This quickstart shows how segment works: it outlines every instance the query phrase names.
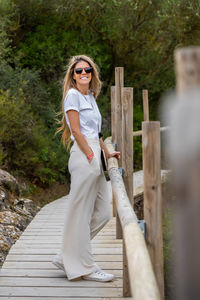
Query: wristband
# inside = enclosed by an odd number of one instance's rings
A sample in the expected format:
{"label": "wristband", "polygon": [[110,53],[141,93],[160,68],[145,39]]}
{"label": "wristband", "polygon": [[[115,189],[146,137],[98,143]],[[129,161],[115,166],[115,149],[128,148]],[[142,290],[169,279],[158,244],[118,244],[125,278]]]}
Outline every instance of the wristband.
{"label": "wristband", "polygon": [[86,157],[88,158],[88,159],[93,156],[94,156],[94,153],[92,153]]}
{"label": "wristband", "polygon": [[102,134],[100,131],[99,133],[99,139],[104,136]]}

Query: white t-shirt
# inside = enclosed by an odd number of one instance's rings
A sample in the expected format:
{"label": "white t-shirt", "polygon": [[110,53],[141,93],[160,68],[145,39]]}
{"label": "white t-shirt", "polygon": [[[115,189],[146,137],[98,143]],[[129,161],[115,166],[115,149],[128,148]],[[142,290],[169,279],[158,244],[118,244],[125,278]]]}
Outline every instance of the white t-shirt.
{"label": "white t-shirt", "polygon": [[98,133],[101,132],[101,126],[102,120],[101,115],[100,113],[94,97],[91,93],[87,95],[83,95],[82,93],[77,90],[73,88],[71,88],[67,93],[67,94],[64,101],[64,107],[65,117],[71,133],[71,138],[73,141],[75,140],[73,136],[67,114],[67,111],[71,110],[75,110],[79,112],[80,126],[81,133],[82,133],[84,137],[86,137],[94,139],[99,139],[99,137]]}

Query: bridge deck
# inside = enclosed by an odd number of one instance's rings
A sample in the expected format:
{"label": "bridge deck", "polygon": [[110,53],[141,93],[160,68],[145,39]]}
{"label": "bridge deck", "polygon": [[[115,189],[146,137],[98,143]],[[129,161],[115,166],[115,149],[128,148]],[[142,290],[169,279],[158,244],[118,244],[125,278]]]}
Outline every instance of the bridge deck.
{"label": "bridge deck", "polygon": [[122,299],[122,240],[115,240],[115,218],[112,218],[108,224],[104,228],[92,241],[92,246],[95,259],[101,268],[116,275],[116,281],[105,283],[81,280],[75,281],[68,281],[65,276],[64,272],[56,268],[51,262],[53,256],[59,248],[61,241],[61,236],[65,212],[66,196],[44,206],[28,226],[20,238],[12,247],[2,267],[0,275],[0,300],[5,300],[9,299],[16,300],[46,300],[51,299],[55,300],[72,299],[88,299],[92,300],[103,299]]}

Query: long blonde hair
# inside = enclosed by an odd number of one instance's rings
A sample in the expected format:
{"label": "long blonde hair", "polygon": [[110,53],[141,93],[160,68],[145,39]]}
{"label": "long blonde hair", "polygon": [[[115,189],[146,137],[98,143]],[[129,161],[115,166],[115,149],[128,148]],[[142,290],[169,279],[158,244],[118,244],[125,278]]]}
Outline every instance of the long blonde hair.
{"label": "long blonde hair", "polygon": [[97,66],[91,58],[85,55],[77,55],[79,56],[74,56],[70,58],[67,68],[67,70],[66,74],[64,78],[63,87],[62,108],[62,118],[60,122],[58,122],[62,125],[57,129],[56,133],[63,131],[62,136],[62,141],[64,145],[65,146],[70,147],[71,140],[70,136],[71,134],[68,126],[66,121],[64,109],[64,101],[67,93],[70,88],[74,88],[78,90],[75,80],[73,78],[74,69],[77,63],[81,61],[84,61],[88,63],[93,69],[92,74],[92,78],[89,85],[90,92],[91,92],[96,100],[100,92],[102,83],[101,82],[99,78],[99,71]]}

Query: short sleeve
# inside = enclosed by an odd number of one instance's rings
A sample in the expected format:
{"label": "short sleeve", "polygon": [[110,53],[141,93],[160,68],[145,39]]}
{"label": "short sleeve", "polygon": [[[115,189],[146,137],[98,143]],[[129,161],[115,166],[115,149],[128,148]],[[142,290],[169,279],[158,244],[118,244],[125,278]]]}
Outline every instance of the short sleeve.
{"label": "short sleeve", "polygon": [[64,103],[64,111],[66,112],[70,110],[75,110],[79,112],[80,110],[80,106],[79,97],[77,93],[72,93],[68,92],[65,98]]}

